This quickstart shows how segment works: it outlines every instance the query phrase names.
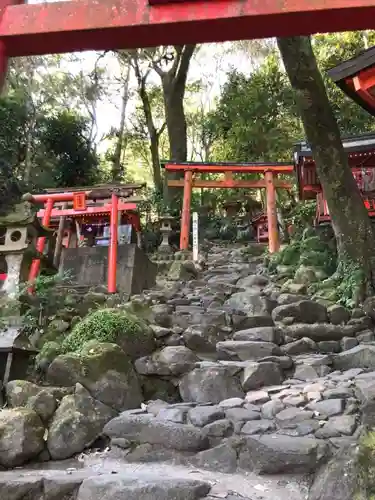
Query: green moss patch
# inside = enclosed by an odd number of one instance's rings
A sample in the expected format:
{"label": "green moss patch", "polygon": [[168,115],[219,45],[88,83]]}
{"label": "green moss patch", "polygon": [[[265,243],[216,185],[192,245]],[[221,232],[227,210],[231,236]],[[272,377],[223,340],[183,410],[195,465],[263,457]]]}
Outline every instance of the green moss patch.
{"label": "green moss patch", "polygon": [[87,315],[80,323],[76,324],[71,332],[65,339],[63,343],[63,350],[66,352],[76,352],[80,350],[84,344],[92,340],[105,343],[116,343],[120,335],[123,336],[136,336],[144,331],[147,327],[143,321],[130,313],[131,312],[115,309],[100,309]]}

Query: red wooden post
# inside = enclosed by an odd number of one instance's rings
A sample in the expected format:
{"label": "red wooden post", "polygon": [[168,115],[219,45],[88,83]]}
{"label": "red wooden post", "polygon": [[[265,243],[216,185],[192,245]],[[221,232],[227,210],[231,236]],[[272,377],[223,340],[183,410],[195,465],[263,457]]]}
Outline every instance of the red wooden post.
{"label": "red wooden post", "polygon": [[108,293],[116,293],[117,287],[117,282],[116,278],[117,272],[117,257],[118,235],[118,198],[116,194],[112,194],[111,204],[110,225],[110,243],[108,251]]}
{"label": "red wooden post", "polygon": [[266,187],[267,207],[268,228],[269,244],[269,249],[270,253],[274,253],[278,251],[280,246],[279,240],[277,219],[276,204],[276,193],[274,183],[274,175],[272,171],[266,171],[265,174]]}
{"label": "red wooden post", "polygon": [[180,250],[187,250],[189,245],[190,221],[190,211],[192,188],[192,171],[185,171],[184,178],[184,183],[183,202],[181,222],[180,245]]}
{"label": "red wooden post", "polygon": [[[54,200],[50,197],[45,204],[45,209],[42,221],[42,226],[48,227],[50,223],[51,215],[54,203]],[[38,275],[40,266],[40,259],[34,259],[31,265],[29,275],[29,281],[34,281]],[[37,243],[36,248],[38,252],[42,253],[44,249],[46,237],[39,237]]]}

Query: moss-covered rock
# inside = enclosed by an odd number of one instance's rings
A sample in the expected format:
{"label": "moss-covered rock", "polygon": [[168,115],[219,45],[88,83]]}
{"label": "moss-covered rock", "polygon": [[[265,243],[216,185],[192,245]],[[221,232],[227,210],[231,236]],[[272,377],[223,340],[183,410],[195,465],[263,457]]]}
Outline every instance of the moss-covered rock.
{"label": "moss-covered rock", "polygon": [[108,421],[116,416],[116,412],[111,408],[93,399],[87,390],[81,385],[77,383],[74,394],[64,397],[59,407],[54,416],[49,428],[47,444],[52,459],[60,460],[68,458],[90,446],[100,434],[104,426]]}
{"label": "moss-covered rock", "polygon": [[44,422],[47,422],[52,416],[57,406],[57,402],[52,392],[47,388],[40,387],[28,381],[22,380],[13,380],[6,385],[6,397],[8,406],[12,408],[21,407],[28,408],[35,411]]}
{"label": "moss-covered rock", "polygon": [[91,313],[80,322],[76,324],[71,332],[65,339],[63,343],[63,350],[66,352],[79,352],[84,344],[92,340],[99,342],[118,344],[131,359],[137,359],[137,358],[151,353],[156,347],[152,331],[145,321],[128,311],[117,309],[101,309]]}
{"label": "moss-covered rock", "polygon": [[95,399],[119,411],[139,407],[143,399],[140,384],[130,359],[118,345],[110,343],[102,343],[95,341],[90,341],[82,346],[79,352],[65,354],[57,357],[48,368],[47,379],[51,384],[62,386],[71,386],[79,383],[85,387]]}
{"label": "moss-covered rock", "polygon": [[198,272],[193,262],[191,261],[180,261],[174,260],[171,265],[168,272],[168,279],[177,281],[179,280],[186,281],[194,279],[198,277]]}
{"label": "moss-covered rock", "polygon": [[56,341],[48,341],[43,344],[43,346],[38,354],[35,359],[35,365],[37,369],[43,373],[48,367],[53,360],[59,355],[63,353],[62,344]]}
{"label": "moss-covered rock", "polygon": [[0,412],[0,465],[8,468],[19,466],[36,457],[44,450],[44,436],[45,430],[41,420],[34,410],[26,408],[15,408],[13,409],[5,409]]}

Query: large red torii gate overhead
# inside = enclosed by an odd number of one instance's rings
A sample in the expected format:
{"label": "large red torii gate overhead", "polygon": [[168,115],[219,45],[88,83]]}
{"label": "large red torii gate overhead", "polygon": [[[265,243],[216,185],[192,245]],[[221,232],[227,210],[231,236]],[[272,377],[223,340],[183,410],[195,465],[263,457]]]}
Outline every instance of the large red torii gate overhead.
{"label": "large red torii gate overhead", "polygon": [[229,40],[251,39],[275,36],[305,35],[321,32],[355,30],[375,28],[375,0],[182,0],[81,0],[29,5],[19,0],[0,0],[0,51],[2,55],[0,69],[4,69],[6,57],[33,55],[88,50],[101,50],[149,47],[158,45],[215,42]]}

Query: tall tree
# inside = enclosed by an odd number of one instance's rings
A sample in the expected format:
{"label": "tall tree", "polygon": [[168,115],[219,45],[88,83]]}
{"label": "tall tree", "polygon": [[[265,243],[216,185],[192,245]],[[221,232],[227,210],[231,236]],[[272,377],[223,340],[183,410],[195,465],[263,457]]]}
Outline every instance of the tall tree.
{"label": "tall tree", "polygon": [[187,157],[187,128],[183,102],[185,93],[187,78],[190,62],[195,50],[196,45],[182,45],[184,46],[162,47],[154,51],[151,55],[152,66],[161,79],[165,107],[166,123],[170,146],[170,159],[176,161],[186,161]]}
{"label": "tall tree", "polygon": [[337,242],[339,262],[338,273],[348,273],[352,268],[360,270],[363,274],[362,286],[356,292],[355,301],[363,300],[366,294],[373,290],[375,283],[375,256],[373,251],[375,240],[372,224],[369,218],[360,193],[349,166],[341,140],[339,128],[329,101],[321,74],[320,74],[312,47],[310,37],[279,38],[277,41],[290,82],[295,92],[306,135],[311,146],[317,170],[327,201]]}
{"label": "tall tree", "polygon": [[152,166],[154,184],[157,192],[162,193],[163,189],[163,182],[160,165],[160,156],[159,145],[160,137],[164,130],[166,125],[165,120],[158,129],[155,123],[153,112],[153,97],[155,93],[155,87],[147,89],[147,83],[150,73],[150,67],[142,68],[142,55],[138,49],[132,53],[131,62],[136,76],[138,93],[141,101],[145,124],[146,126],[149,139],[151,160]]}

